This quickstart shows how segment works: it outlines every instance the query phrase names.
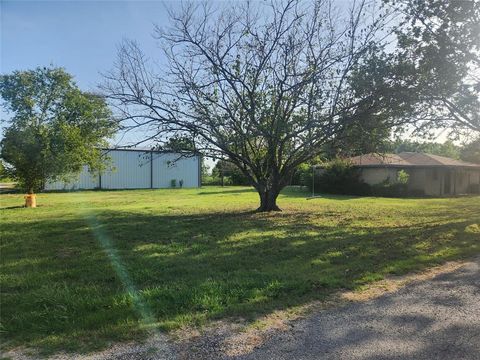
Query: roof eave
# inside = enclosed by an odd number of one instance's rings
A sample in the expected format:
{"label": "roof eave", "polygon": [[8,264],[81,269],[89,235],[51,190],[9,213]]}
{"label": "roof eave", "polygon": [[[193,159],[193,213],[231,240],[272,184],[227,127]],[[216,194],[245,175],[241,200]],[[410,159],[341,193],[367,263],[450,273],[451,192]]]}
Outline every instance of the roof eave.
{"label": "roof eave", "polygon": [[477,165],[441,165],[443,164],[435,165],[414,165],[410,164],[406,165],[396,164],[378,164],[366,165],[354,164],[351,166],[359,168],[455,168],[476,169],[480,169],[480,165],[476,166]]}

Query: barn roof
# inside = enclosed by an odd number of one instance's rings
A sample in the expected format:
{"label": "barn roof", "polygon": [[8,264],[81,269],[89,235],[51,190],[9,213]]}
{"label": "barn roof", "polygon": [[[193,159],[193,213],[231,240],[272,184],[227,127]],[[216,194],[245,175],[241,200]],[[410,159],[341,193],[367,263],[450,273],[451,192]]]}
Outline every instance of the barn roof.
{"label": "barn roof", "polygon": [[151,153],[149,152],[158,153],[169,153],[187,155],[200,155],[202,154],[198,151],[185,151],[163,150],[153,149],[150,147],[129,147],[126,146],[122,147],[113,147],[103,148],[100,150],[104,150],[108,152],[121,151],[131,151],[138,152]]}
{"label": "barn roof", "polygon": [[450,158],[426,153],[403,152],[398,154],[381,154],[373,153],[357,156],[349,159],[354,166],[363,167],[444,167],[480,168],[480,164],[476,164]]}

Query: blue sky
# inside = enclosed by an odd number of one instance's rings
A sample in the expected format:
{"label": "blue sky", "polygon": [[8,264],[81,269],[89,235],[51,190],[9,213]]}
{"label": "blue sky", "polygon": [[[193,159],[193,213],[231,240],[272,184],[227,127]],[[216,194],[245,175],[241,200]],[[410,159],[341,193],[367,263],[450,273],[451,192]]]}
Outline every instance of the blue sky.
{"label": "blue sky", "polygon": [[[167,25],[168,18],[166,7],[177,6],[179,1],[145,1],[107,0],[99,1],[79,0],[48,1],[0,0],[0,73],[9,73],[15,70],[22,70],[51,65],[64,67],[74,77],[81,90],[95,90],[98,83],[102,80],[101,73],[111,69],[116,56],[116,46],[125,38],[137,40],[145,54],[161,64],[161,53],[157,46],[156,40],[152,37],[153,23],[162,26]],[[116,138],[122,145],[139,139],[143,134],[131,134],[122,139]],[[0,108],[0,118],[6,117]]]}
{"label": "blue sky", "polygon": [[[166,9],[179,3],[160,1],[89,1],[85,0],[69,1],[25,1],[21,0],[11,1],[0,0],[1,8],[0,22],[1,30],[0,67],[1,73],[9,73],[15,70],[32,69],[38,66],[47,66],[51,65],[64,67],[74,77],[77,84],[82,90],[95,90],[102,78],[101,73],[111,69],[116,57],[117,45],[125,38],[137,40],[146,54],[161,63],[161,53],[157,46],[157,42],[152,36],[154,24],[166,25],[168,17]],[[116,137],[114,144],[126,145],[143,138],[144,134],[138,133]],[[0,110],[0,117],[5,118],[6,114]]]}
{"label": "blue sky", "polygon": [[1,0],[1,73],[7,73],[19,69],[27,69],[51,64],[64,67],[74,76],[77,83],[83,90],[93,90],[101,79],[100,72],[110,69],[115,59],[116,47],[124,37],[138,40],[144,50],[151,56],[161,56],[152,37],[153,24],[165,25],[167,18],[165,7],[173,4],[159,1],[90,1],[83,0],[71,1],[9,1]]}

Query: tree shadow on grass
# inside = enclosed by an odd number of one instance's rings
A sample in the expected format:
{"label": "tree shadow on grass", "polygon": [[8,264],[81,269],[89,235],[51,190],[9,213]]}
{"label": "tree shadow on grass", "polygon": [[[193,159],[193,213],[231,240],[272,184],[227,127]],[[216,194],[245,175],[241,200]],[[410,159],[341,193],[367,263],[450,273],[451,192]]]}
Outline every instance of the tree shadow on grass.
{"label": "tree shadow on grass", "polygon": [[232,194],[240,194],[247,193],[252,192],[250,193],[255,193],[256,191],[253,187],[245,188],[245,186],[240,187],[236,188],[231,186],[225,188],[219,191],[209,191],[208,186],[207,187],[203,187],[201,188],[208,191],[206,191],[202,191],[197,194],[200,195],[211,195]]}
{"label": "tree shadow on grass", "polygon": [[361,198],[361,196],[352,195],[332,194],[315,192],[314,194],[305,187],[293,186],[286,186],[282,191],[280,195],[285,197],[292,198],[303,198],[311,200],[318,198],[337,200],[348,200]]}
{"label": "tree shadow on grass", "polygon": [[17,205],[17,206],[1,207],[0,206],[0,210],[7,210],[14,209],[25,208],[25,206],[23,205]]}
{"label": "tree shadow on grass", "polygon": [[313,217],[306,213],[256,214],[251,212],[213,213],[185,215],[157,215],[134,212],[104,211],[94,214],[94,226],[84,218],[31,221],[27,227],[19,228],[17,223],[3,223],[2,256],[2,306],[5,337],[13,343],[34,345],[46,351],[94,349],[105,346],[111,341],[131,340],[146,335],[141,328],[139,312],[124,276],[118,273],[118,263],[155,319],[155,327],[166,330],[188,325],[200,325],[209,320],[229,316],[238,316],[253,320],[276,309],[283,309],[325,297],[339,289],[351,289],[379,279],[390,272],[399,274],[479,252],[478,237],[464,230],[479,219],[472,206],[470,214],[462,213],[463,219],[455,219],[443,224],[412,224],[408,226],[340,226],[325,217]]}
{"label": "tree shadow on grass", "polygon": [[[252,187],[240,186],[228,186],[219,190],[215,191],[209,191],[208,186],[205,186],[201,188],[205,190],[198,193],[200,195],[213,195],[232,194],[236,194],[251,193],[256,194],[256,190]],[[287,186],[282,190],[280,195],[281,197],[296,198],[310,198],[312,194],[306,187],[294,186]],[[361,196],[347,195],[341,195],[322,193],[316,193],[315,196],[321,198],[340,200],[347,200],[361,198]],[[215,190],[219,188],[218,186],[215,186]]]}

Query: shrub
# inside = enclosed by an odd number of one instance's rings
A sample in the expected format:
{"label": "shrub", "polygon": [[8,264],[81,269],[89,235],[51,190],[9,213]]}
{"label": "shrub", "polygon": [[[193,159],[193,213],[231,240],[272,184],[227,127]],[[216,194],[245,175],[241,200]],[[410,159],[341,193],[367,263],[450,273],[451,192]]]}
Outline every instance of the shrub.
{"label": "shrub", "polygon": [[371,186],[371,194],[375,196],[386,197],[399,197],[406,196],[408,192],[407,184],[397,183],[391,183],[388,179],[382,182]]}
{"label": "shrub", "polygon": [[402,184],[408,184],[409,179],[410,175],[404,170],[400,170],[397,174],[397,183]]}
{"label": "shrub", "polygon": [[220,159],[212,170],[212,176],[214,180],[215,184],[221,185],[221,177],[223,173],[224,179],[224,184],[227,185],[227,180],[229,185],[251,185],[248,179],[237,166],[229,162]]}
{"label": "shrub", "polygon": [[[391,197],[401,197],[410,196],[421,197],[426,195],[423,190],[408,190],[409,175],[407,171],[403,170],[398,171],[396,180],[393,183],[389,178],[379,184],[371,185],[364,182],[361,178],[361,172],[346,160],[336,159],[327,164],[320,170],[316,170],[315,175],[315,193],[324,193],[368,196]],[[301,185],[306,186],[312,191],[312,167],[306,164],[301,164],[294,179]]]}
{"label": "shrub", "polygon": [[176,179],[171,179],[170,184],[171,188],[175,188],[176,186]]}
{"label": "shrub", "polygon": [[[203,177],[202,178],[202,185],[209,186],[218,186],[222,185],[221,178],[216,177],[212,176],[205,176]],[[223,181],[224,186],[227,186],[236,185],[238,184],[234,184],[229,176],[224,176],[224,183]]]}
{"label": "shrub", "polygon": [[290,185],[309,186],[307,187],[311,188],[312,180],[312,166],[306,163],[302,163],[297,169],[291,180]]}
{"label": "shrub", "polygon": [[[326,165],[321,171],[315,173],[315,191],[336,194],[365,195],[370,195],[370,186],[360,179],[360,173],[358,169],[354,168],[350,162],[340,159],[335,159],[335,160]],[[305,184],[311,188],[312,184],[311,177],[309,183]]]}
{"label": "shrub", "polygon": [[389,178],[382,182],[378,184],[371,186],[371,191],[372,195],[386,197],[401,197],[409,195],[408,186],[409,178],[409,174],[404,170],[400,170],[397,174],[397,178],[395,182],[392,183]]}
{"label": "shrub", "polygon": [[417,189],[413,189],[408,191],[408,196],[413,197],[425,197],[425,193],[424,190]]}
{"label": "shrub", "polygon": [[471,184],[468,186],[467,193],[472,194],[480,194],[480,185],[478,184]]}

